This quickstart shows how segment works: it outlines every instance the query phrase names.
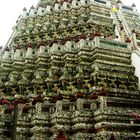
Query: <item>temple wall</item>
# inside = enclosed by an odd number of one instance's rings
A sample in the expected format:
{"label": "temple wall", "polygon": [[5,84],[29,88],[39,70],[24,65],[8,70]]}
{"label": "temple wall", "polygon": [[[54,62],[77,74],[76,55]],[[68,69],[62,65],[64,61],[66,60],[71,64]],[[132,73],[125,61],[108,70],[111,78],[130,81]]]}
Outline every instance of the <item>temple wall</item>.
{"label": "temple wall", "polygon": [[[100,140],[133,140],[137,138],[140,129],[140,91],[138,91],[138,84],[140,90],[140,82],[138,83],[138,77],[140,80],[140,55],[138,49],[137,44],[140,39],[140,33],[129,27],[133,26],[138,15],[132,16],[128,14],[124,15],[123,11],[116,9],[112,9],[113,4],[116,4],[116,0],[106,3],[105,0],[69,0],[65,1],[59,0],[55,4],[53,0],[49,0],[50,4],[48,6],[46,0],[40,0],[38,8],[32,7],[28,12],[25,8],[22,14],[18,20],[13,34],[9,40],[6,46],[1,52],[0,67],[0,93],[1,97],[0,102],[1,111],[0,122],[0,140],[9,140],[12,136],[12,140],[89,140],[93,139]],[[118,6],[121,10],[121,3],[118,3]],[[130,24],[125,21],[129,21],[134,20]],[[129,9],[133,9],[128,7],[123,7]]]}

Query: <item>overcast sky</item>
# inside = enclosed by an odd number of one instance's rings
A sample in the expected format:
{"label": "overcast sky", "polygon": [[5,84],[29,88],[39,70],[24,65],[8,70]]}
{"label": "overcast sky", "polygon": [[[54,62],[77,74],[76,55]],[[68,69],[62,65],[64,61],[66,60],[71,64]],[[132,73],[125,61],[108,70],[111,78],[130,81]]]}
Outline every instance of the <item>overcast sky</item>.
{"label": "overcast sky", "polygon": [[[0,47],[1,45],[3,46],[5,45],[8,39],[12,33],[12,28],[16,23],[16,21],[18,17],[22,12],[22,9],[25,7],[27,7],[28,10],[33,4],[35,6],[37,4],[38,0],[3,0],[0,4]],[[123,0],[123,4],[124,3],[127,5],[132,5],[133,1],[136,5],[139,12],[140,10],[140,1],[138,0]]]}

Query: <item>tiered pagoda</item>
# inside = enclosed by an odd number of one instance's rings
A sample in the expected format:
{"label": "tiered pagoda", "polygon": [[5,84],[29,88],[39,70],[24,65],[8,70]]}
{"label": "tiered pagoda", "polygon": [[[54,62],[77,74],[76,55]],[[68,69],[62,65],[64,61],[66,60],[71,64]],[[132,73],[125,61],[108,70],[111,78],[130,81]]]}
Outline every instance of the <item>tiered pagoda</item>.
{"label": "tiered pagoda", "polygon": [[16,25],[13,29],[13,33],[8,41],[6,47],[1,51],[0,68],[0,140],[135,140],[140,139],[140,103],[139,78],[135,74],[135,68],[131,63],[131,54],[135,51],[140,54],[139,48],[140,44],[140,19],[134,4],[130,7],[125,5],[119,0],[40,0],[36,7],[31,7],[29,11],[25,8],[17,21]]}

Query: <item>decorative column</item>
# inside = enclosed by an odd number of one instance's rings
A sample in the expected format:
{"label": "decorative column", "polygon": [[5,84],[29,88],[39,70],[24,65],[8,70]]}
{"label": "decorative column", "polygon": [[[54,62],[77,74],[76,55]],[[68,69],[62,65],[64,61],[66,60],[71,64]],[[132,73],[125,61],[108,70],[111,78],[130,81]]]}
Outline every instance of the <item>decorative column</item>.
{"label": "decorative column", "polygon": [[0,104],[0,140],[3,140],[7,138],[7,136],[3,133],[6,131],[8,130],[5,130],[5,121],[3,121],[7,118],[5,118],[4,109],[2,104]]}
{"label": "decorative column", "polygon": [[15,121],[14,127],[16,127],[16,140],[25,140],[29,138],[30,133],[31,121],[30,123],[31,119],[30,121],[31,117],[31,104],[27,102],[27,100],[20,98],[16,98],[14,102],[13,101],[14,105],[14,123]]}
{"label": "decorative column", "polygon": [[78,98],[76,103],[75,101],[75,109],[72,115],[72,120],[73,124],[72,129],[74,133],[72,137],[72,139],[77,140],[86,140],[86,139],[88,140],[93,138],[94,136],[93,132],[94,134],[93,123],[94,125],[93,118],[93,114],[92,112],[93,106],[92,102],[94,102],[90,99],[86,99],[80,95],[80,97],[78,93],[77,99]]}
{"label": "decorative column", "polygon": [[1,136],[0,134],[0,140],[5,140],[3,139],[9,140],[10,140],[10,139],[12,136],[12,131],[11,133],[12,127],[13,118],[12,113],[11,103],[10,101],[6,99],[2,99],[1,101],[0,99],[0,105],[1,109],[0,116],[0,122],[1,126],[0,131]]}
{"label": "decorative column", "polygon": [[48,116],[47,114],[50,112],[43,113],[43,103],[39,102],[36,102],[35,105],[35,112],[31,119],[32,124],[33,126],[30,131],[31,131],[32,135],[33,134],[31,138],[31,140],[48,140],[49,138],[49,130],[48,119],[47,115]]}
{"label": "decorative column", "polygon": [[56,138],[58,131],[62,130],[66,135],[67,138],[70,134],[71,130],[71,111],[70,106],[71,106],[70,102],[67,101],[63,99],[58,96],[57,99],[56,104],[54,104],[54,105],[56,109],[51,115],[51,119],[52,127],[51,129],[53,134],[52,136],[53,137],[51,138],[56,140]]}
{"label": "decorative column", "polygon": [[65,65],[63,67],[63,71],[62,71],[63,73],[61,77],[60,76],[60,80],[64,81],[64,80],[66,81],[62,83],[65,83],[66,87],[66,88],[64,93],[67,94],[73,94],[72,91],[75,90],[75,87],[73,86],[74,80],[76,69],[76,61],[77,53],[77,49],[74,43],[75,42],[69,41],[67,41],[65,45],[65,50],[64,48],[65,53],[63,59],[64,57],[63,61]]}
{"label": "decorative column", "polygon": [[23,111],[22,113],[23,109],[20,108],[20,105],[18,105],[18,112],[17,116],[18,114],[17,119],[17,127],[16,136],[17,140],[22,140],[23,138],[23,128],[24,128],[23,124],[25,124],[24,120],[22,116]]}

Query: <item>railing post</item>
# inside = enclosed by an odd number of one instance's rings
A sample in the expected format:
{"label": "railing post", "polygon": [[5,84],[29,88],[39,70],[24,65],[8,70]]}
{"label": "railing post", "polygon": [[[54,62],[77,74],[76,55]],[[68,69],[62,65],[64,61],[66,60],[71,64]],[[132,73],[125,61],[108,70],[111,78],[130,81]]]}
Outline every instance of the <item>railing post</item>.
{"label": "railing post", "polygon": [[13,121],[12,134],[11,140],[16,140],[16,133],[17,123],[18,109],[18,104],[15,104],[14,107]]}

